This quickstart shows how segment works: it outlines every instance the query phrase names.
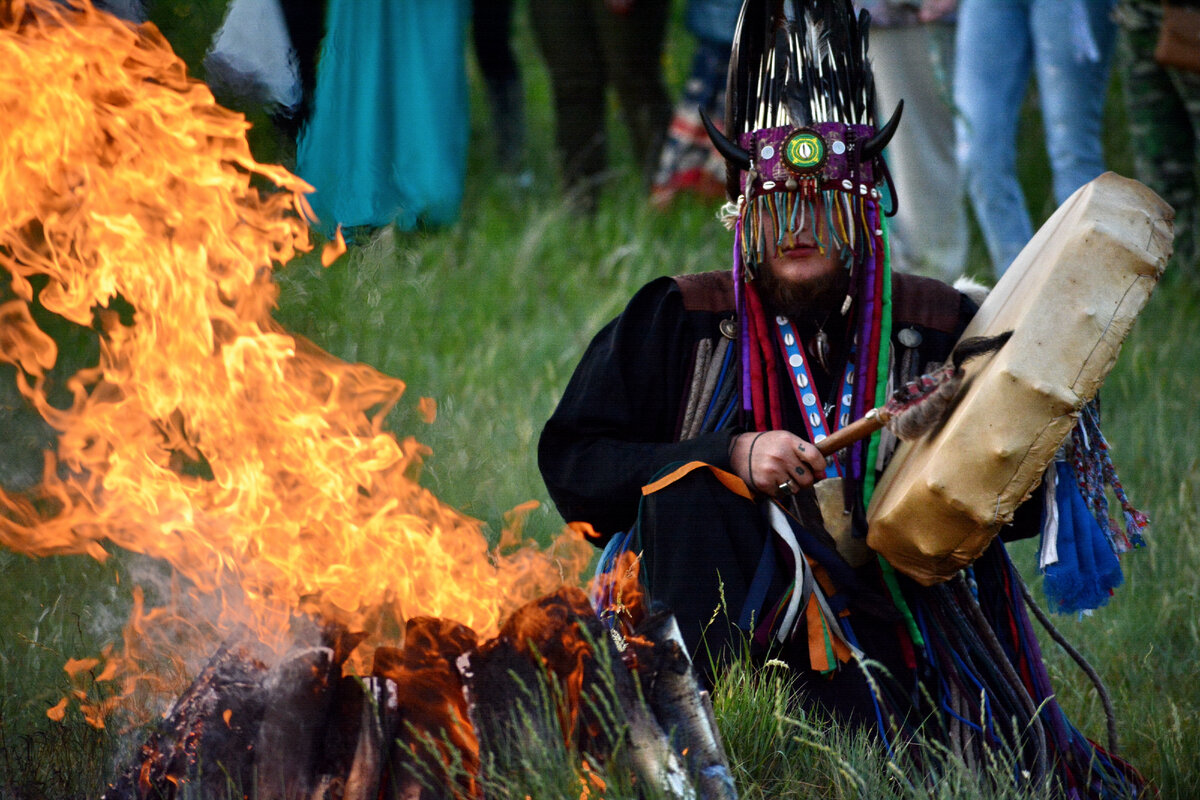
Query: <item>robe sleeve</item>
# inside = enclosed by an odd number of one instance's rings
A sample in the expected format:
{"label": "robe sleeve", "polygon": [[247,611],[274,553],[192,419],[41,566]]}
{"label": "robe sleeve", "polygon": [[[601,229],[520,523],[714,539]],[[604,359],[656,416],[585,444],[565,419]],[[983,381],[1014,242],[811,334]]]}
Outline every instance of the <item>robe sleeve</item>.
{"label": "robe sleeve", "polygon": [[539,467],[551,497],[566,522],[587,521],[601,536],[598,544],[631,527],[637,516],[642,487],[674,464],[698,460],[729,470],[729,441],[734,431],[726,430],[678,443],[674,438],[697,340],[704,335],[704,326],[715,321],[685,310],[678,286],[671,278],[660,278],[646,285],[634,296],[624,311],[597,334],[582,357],[556,409],[542,431],[538,449]]}

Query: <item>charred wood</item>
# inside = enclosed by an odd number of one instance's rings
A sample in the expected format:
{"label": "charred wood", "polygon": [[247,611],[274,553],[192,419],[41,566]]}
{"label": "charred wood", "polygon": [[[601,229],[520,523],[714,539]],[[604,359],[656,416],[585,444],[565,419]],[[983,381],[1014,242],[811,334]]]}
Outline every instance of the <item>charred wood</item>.
{"label": "charred wood", "polygon": [[259,800],[306,800],[313,793],[321,742],[340,666],[334,663],[334,650],[326,647],[314,647],[292,653],[268,673],[264,686],[268,700],[256,743],[257,779],[254,784]]}
{"label": "charred wood", "polygon": [[567,750],[556,707],[546,680],[545,673],[507,638],[501,637],[490,641],[477,651],[464,655],[457,666],[465,681],[469,717],[478,737],[480,761],[494,774],[512,775],[519,771],[523,753],[540,752],[546,761],[560,763],[567,759]]}
{"label": "charred wood", "polygon": [[493,780],[558,763],[572,775],[580,759],[656,796],[734,800],[736,795],[710,707],[670,614],[645,617],[634,633],[623,636],[606,630],[581,590],[564,587],[520,608],[505,621],[496,637],[480,644],[473,630],[445,619],[413,618],[406,623],[403,648],[376,647],[370,677],[343,675],[344,665],[360,637],[330,626],[308,629],[310,646],[297,646],[271,669],[249,644],[223,645],[144,745],[139,756],[102,800],[170,800],[177,797],[254,797],[258,800],[478,800]]}
{"label": "charred wood", "polygon": [[390,679],[374,677],[367,678],[343,677],[338,682],[325,731],[324,762],[319,771],[312,800],[377,800],[386,779],[389,746],[394,737],[399,717],[395,685]]}
{"label": "charred wood", "polygon": [[397,723],[391,741],[384,797],[410,800],[454,800],[478,796],[478,740],[469,718],[462,680],[455,666],[457,660],[478,643],[478,637],[470,628],[452,621],[427,617],[414,617],[406,623],[403,649],[384,647],[376,649],[372,674],[392,681],[396,688]]}
{"label": "charred wood", "polygon": [[373,800],[379,797],[386,773],[389,744],[394,740],[399,721],[399,707],[397,701],[397,687],[391,680],[384,678],[369,678],[364,684],[365,692],[358,695],[364,699],[362,710],[360,731],[350,769],[346,774],[346,786],[341,800]]}
{"label": "charred wood", "polygon": [[519,608],[503,625],[499,634],[459,663],[466,679],[471,718],[480,734],[482,753],[502,764],[514,758],[513,748],[551,745],[553,722],[558,722],[560,741],[602,764],[612,759],[646,783],[671,797],[688,798],[696,796],[682,763],[642,699],[639,688],[581,590],[565,587]]}
{"label": "charred wood", "polygon": [[237,793],[252,783],[256,758],[255,750],[247,744],[256,739],[267,696],[262,688],[267,669],[258,652],[247,644],[227,644],[221,647],[143,744],[136,759],[103,796],[101,800],[173,800],[184,783],[198,782],[203,796],[221,797],[228,795],[231,785]]}

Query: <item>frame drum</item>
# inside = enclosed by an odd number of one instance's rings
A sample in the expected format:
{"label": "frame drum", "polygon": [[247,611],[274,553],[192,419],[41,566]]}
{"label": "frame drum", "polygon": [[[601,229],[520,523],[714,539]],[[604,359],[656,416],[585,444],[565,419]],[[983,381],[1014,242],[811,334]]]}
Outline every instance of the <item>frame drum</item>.
{"label": "frame drum", "polygon": [[901,443],[882,477],[870,505],[867,543],[900,571],[928,586],[948,579],[977,558],[1037,486],[1060,446],[1074,428],[1079,411],[1094,397],[1116,359],[1124,339],[1155,286],[1170,255],[1173,236],[1173,210],[1144,184],[1107,172],[1076,191],[1039,230],[990,293],[962,337],[992,336],[1012,329],[1012,338],[996,354],[969,361],[960,394],[940,426],[916,441]]}

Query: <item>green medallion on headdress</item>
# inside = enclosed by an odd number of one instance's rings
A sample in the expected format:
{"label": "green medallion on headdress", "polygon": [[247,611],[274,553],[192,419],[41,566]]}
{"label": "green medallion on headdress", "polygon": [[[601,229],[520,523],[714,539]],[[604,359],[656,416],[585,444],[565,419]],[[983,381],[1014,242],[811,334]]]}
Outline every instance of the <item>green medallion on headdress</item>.
{"label": "green medallion on headdress", "polygon": [[826,147],[824,139],[816,131],[806,128],[800,128],[790,134],[783,144],[782,153],[784,162],[788,168],[800,175],[808,175],[818,173],[826,161]]}

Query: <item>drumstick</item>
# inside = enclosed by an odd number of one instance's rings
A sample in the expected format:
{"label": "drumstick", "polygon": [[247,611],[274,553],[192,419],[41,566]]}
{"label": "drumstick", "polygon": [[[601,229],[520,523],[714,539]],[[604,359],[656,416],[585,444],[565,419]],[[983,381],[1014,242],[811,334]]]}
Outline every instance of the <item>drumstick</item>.
{"label": "drumstick", "polygon": [[861,418],[835,431],[815,445],[825,458],[887,426],[901,440],[915,439],[927,432],[945,417],[952,401],[957,395],[965,373],[961,365],[972,358],[999,350],[1012,335],[1012,330],[992,337],[976,337],[962,341],[954,349],[946,366],[932,373],[923,375],[899,388],[885,405],[870,410]]}

